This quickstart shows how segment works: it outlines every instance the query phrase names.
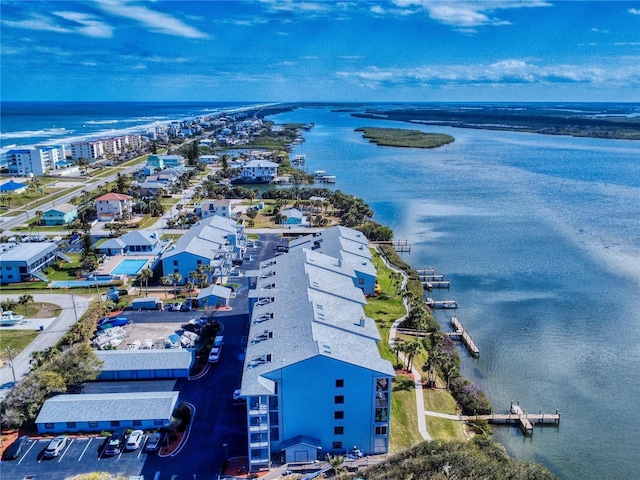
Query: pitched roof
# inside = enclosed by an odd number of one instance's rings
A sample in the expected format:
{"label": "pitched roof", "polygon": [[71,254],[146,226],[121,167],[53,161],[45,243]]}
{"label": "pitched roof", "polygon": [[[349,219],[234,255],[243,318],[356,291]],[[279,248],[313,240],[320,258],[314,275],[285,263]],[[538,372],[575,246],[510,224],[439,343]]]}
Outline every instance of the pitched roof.
{"label": "pitched roof", "polygon": [[238,235],[238,229],[240,226],[233,220],[215,215],[202,220],[192,227],[178,240],[174,246],[165,252],[162,256],[163,260],[186,252],[203,258],[214,259],[216,254],[231,252],[234,247],[229,238]]}
{"label": "pitched roof", "polygon": [[127,245],[145,245],[152,246],[158,244],[158,236],[156,232],[141,231],[133,230],[121,236],[119,239]]}
{"label": "pitched roof", "polygon": [[194,356],[191,351],[187,349],[156,349],[154,350],[99,350],[95,352],[98,358],[103,361],[102,371],[115,371],[181,369],[186,369],[190,368]]}
{"label": "pitched roof", "polygon": [[78,209],[78,207],[72,204],[68,203],[64,203],[62,204],[45,211],[45,215],[47,212],[54,211],[68,213]]}
{"label": "pitched roof", "polygon": [[231,289],[220,285],[215,284],[200,290],[197,299],[200,300],[210,296],[216,296],[214,297],[229,299],[231,295]]}
{"label": "pitched roof", "polygon": [[129,195],[112,192],[108,193],[96,198],[95,200],[100,201],[104,201],[117,200],[121,201],[126,200],[130,200],[134,197],[129,196]]}
{"label": "pitched roof", "polygon": [[169,419],[178,400],[179,392],[173,391],[169,392],[141,392],[90,394],[66,394],[53,397],[45,402],[37,418],[36,423],[82,422],[95,421],[112,421]]}
{"label": "pitched roof", "polygon": [[10,181],[5,183],[1,185],[0,186],[0,191],[7,191],[9,192],[21,189],[22,188],[26,188],[28,184],[24,184],[16,182],[12,180]]}

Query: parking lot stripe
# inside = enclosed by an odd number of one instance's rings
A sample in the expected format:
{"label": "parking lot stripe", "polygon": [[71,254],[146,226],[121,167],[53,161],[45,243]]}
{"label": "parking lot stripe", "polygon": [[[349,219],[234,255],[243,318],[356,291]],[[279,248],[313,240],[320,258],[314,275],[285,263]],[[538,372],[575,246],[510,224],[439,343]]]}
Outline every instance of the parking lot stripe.
{"label": "parking lot stripe", "polygon": [[88,440],[86,447],[84,448],[77,461],[79,462],[82,458],[88,448],[90,444],[93,439],[94,438],[89,438],[89,442]]}
{"label": "parking lot stripe", "polygon": [[139,452],[138,453],[137,458],[141,458],[140,457],[143,452],[147,437],[146,435],[145,435],[142,440],[140,444]]}
{"label": "parking lot stripe", "polygon": [[[39,458],[38,463],[41,463],[44,458],[44,452],[42,452],[40,459]],[[39,440],[38,443],[42,441],[48,444],[51,440],[49,439],[45,439],[43,440]]]}
{"label": "parking lot stripe", "polygon": [[34,441],[29,447],[28,449],[17,463],[19,465],[26,457],[32,448],[36,445],[37,441]]}
{"label": "parking lot stripe", "polygon": [[66,448],[62,454],[59,458],[58,463],[60,463],[60,462],[65,455],[69,449],[74,440],[73,437],[70,442],[68,444]]}

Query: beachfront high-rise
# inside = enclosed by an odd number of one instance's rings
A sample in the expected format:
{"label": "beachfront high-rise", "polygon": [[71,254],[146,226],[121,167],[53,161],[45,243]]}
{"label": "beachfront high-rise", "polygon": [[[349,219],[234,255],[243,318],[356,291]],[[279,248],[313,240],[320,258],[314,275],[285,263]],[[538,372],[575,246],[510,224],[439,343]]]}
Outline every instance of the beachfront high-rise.
{"label": "beachfront high-rise", "polygon": [[14,149],[7,151],[6,156],[9,174],[22,175],[32,174],[37,175],[42,175],[55,168],[56,162],[65,160],[65,151],[64,146],[36,146],[32,148]]}

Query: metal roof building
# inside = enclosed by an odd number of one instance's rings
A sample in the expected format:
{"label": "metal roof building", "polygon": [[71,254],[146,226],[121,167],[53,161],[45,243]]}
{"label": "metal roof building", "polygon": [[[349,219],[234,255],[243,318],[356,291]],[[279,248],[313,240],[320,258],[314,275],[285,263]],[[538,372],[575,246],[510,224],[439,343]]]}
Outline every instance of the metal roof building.
{"label": "metal roof building", "polygon": [[99,350],[95,352],[98,358],[104,362],[98,380],[128,380],[151,379],[162,379],[187,378],[194,359],[193,352],[189,349],[153,349],[147,350],[141,349],[139,350]]}
{"label": "metal roof building", "polygon": [[83,432],[100,431],[112,431],[117,428],[133,428],[146,429],[159,428],[168,424],[178,401],[179,392],[138,392],[134,393],[117,393],[58,395],[47,400],[43,406],[36,420],[36,424],[39,433]]}

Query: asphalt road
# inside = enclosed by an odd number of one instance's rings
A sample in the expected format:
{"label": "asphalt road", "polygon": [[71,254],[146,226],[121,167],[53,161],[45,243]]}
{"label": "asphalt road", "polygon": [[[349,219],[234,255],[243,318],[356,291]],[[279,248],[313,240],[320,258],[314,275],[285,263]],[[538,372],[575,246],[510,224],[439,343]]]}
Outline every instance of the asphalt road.
{"label": "asphalt road", "polygon": [[[62,336],[88,309],[90,298],[78,295],[56,294],[33,294],[34,302],[44,302],[59,305],[62,309],[60,315],[52,322],[23,351],[13,358],[13,371],[18,382],[25,377],[30,370],[30,359],[33,352],[40,351],[54,345]],[[12,367],[8,365],[0,369],[0,397],[4,397],[14,386]],[[0,300],[11,299],[17,300],[20,295],[9,295],[1,294]]]}

